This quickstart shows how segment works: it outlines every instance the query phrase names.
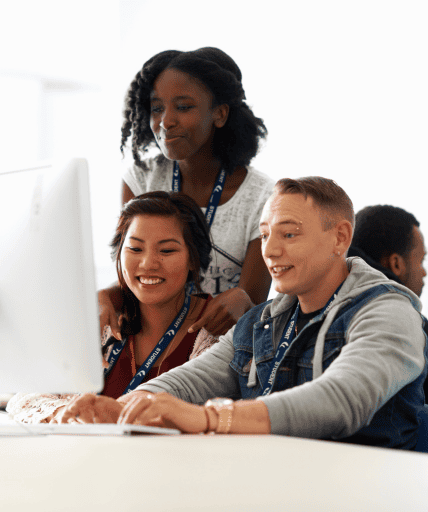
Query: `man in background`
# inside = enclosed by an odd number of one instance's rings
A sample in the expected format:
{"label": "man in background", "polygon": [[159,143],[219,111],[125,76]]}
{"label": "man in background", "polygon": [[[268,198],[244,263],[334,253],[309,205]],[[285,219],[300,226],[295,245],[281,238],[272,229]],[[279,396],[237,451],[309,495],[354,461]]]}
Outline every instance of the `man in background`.
{"label": "man in background", "polygon": [[393,279],[403,284],[420,297],[424,283],[423,279],[427,274],[423,265],[426,252],[423,235],[419,229],[419,222],[412,214],[400,208],[388,205],[376,205],[364,208],[356,214],[356,224],[352,244],[348,252],[348,256],[360,256],[371,266],[383,272],[388,278]]}
{"label": "man in background", "polygon": [[[358,256],[362,258],[371,266],[384,273],[387,277],[403,284],[417,295],[421,295],[424,284],[423,279],[427,274],[423,264],[426,253],[423,236],[419,228],[420,224],[412,214],[400,208],[389,205],[376,205],[366,207],[358,212],[355,219],[355,229],[351,246],[348,252],[348,256]],[[428,378],[424,383],[425,403],[428,399]],[[424,324],[424,329],[428,336],[428,323]]]}

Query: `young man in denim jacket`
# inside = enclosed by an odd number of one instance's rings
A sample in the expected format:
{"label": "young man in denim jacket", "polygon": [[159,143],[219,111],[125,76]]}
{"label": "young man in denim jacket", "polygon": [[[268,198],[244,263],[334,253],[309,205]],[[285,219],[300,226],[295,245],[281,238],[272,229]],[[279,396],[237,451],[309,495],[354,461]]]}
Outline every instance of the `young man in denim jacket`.
{"label": "young man in denim jacket", "polygon": [[[389,279],[359,258],[345,258],[352,239],[354,214],[351,200],[335,182],[318,176],[296,180],[284,179],[277,183],[273,194],[265,205],[260,224],[263,257],[272,277],[278,297],[247,312],[219,342],[199,357],[141,386],[109,407],[110,421],[173,426],[185,432],[268,433],[333,440],[377,446],[413,449],[417,443],[418,409],[424,403],[423,384],[426,374],[426,341],[418,296],[405,287]],[[65,422],[76,413],[90,421],[97,415],[96,408],[105,410],[104,397],[81,398],[86,409],[76,404],[65,414]],[[216,396],[235,399],[211,400]]]}

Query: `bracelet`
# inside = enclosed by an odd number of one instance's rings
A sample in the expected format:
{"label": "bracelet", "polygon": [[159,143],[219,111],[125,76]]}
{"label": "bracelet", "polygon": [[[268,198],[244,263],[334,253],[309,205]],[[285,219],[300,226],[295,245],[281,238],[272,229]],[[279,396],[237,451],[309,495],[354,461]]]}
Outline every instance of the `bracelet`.
{"label": "bracelet", "polygon": [[205,406],[204,409],[204,411],[206,416],[207,422],[207,427],[205,431],[203,432],[206,434],[211,433],[210,424],[210,422],[208,410]]}
{"label": "bracelet", "polygon": [[232,425],[232,421],[234,406],[233,400],[224,398],[214,398],[206,402],[204,406],[206,412],[208,428],[207,432],[213,431],[210,424],[208,410],[214,411],[218,418],[218,423],[215,432],[225,434],[229,433]]}

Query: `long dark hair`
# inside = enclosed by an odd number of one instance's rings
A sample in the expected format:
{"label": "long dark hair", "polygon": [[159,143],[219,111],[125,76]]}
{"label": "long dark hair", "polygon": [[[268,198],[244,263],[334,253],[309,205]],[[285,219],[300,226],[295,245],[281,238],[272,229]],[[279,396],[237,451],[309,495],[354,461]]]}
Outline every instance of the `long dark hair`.
{"label": "long dark hair", "polygon": [[134,198],[124,205],[121,211],[115,234],[111,242],[112,254],[115,261],[120,286],[123,296],[123,316],[122,331],[123,335],[135,334],[142,329],[141,318],[138,300],[126,284],[121,265],[121,252],[130,225],[134,217],[138,215],[152,215],[176,218],[181,224],[183,231],[183,236],[189,252],[189,261],[191,269],[187,278],[187,283],[193,282],[197,292],[201,292],[202,275],[208,268],[211,259],[210,252],[212,247],[210,238],[209,229],[201,209],[193,199],[182,193],[174,192],[154,191],[146,193]]}
{"label": "long dark hair", "polygon": [[218,158],[226,172],[230,174],[239,166],[247,166],[259,149],[260,139],[266,138],[267,130],[262,119],[256,117],[245,102],[245,93],[241,83],[242,75],[238,65],[225,53],[217,48],[207,47],[193,51],[185,52],[172,50],[161,52],[147,61],[132,81],[125,97],[124,120],[122,127],[121,149],[122,153],[128,139],[132,134],[132,152],[135,164],[141,167],[140,151],[144,152],[156,142],[150,126],[150,94],[156,79],[165,69],[173,68],[197,78],[201,82],[211,91],[214,97],[213,107],[224,104],[229,105],[229,114],[226,124],[221,128],[215,128],[213,144],[214,157]]}

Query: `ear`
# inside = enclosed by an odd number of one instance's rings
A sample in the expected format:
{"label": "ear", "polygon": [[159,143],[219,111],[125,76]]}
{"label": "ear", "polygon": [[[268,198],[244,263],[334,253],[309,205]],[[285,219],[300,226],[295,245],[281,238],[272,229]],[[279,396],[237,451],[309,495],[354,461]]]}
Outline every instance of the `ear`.
{"label": "ear", "polygon": [[229,112],[229,105],[225,104],[223,104],[215,107],[214,106],[213,112],[214,126],[217,128],[222,128],[225,124],[228,118]]}
{"label": "ear", "polygon": [[353,235],[353,228],[351,223],[344,219],[338,222],[333,229],[335,230],[335,245],[334,250],[335,254],[339,254],[341,256],[345,255],[351,244],[352,239]]}
{"label": "ear", "polygon": [[381,258],[380,262],[382,266],[391,270],[397,277],[401,279],[405,275],[407,270],[406,263],[403,256],[393,252],[390,256]]}

